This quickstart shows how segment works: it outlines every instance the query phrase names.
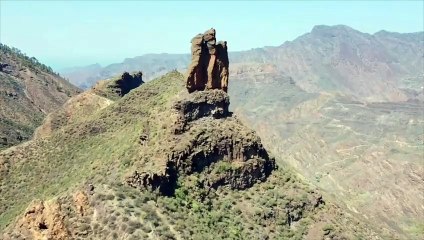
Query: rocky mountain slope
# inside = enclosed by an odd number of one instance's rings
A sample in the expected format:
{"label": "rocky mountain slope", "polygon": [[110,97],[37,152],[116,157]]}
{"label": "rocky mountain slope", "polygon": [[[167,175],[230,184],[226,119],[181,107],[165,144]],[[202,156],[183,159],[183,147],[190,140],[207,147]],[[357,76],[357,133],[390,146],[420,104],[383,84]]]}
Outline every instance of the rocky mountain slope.
{"label": "rocky mountain slope", "polygon": [[[383,31],[372,34],[363,33],[346,26],[339,25],[335,26],[315,26],[311,32],[276,47],[268,47],[239,52],[230,52],[229,56],[232,67],[230,71],[232,77],[248,68],[256,68],[259,72],[264,63],[277,75],[290,75],[302,89],[308,92],[338,92],[351,95],[358,99],[368,101],[405,101],[409,99],[423,99],[422,85],[424,74],[424,32],[403,34]],[[103,68],[98,68],[93,72],[91,66],[87,71],[83,68],[65,73],[72,81],[82,86],[91,86],[98,80],[110,77],[125,71],[134,71],[141,68],[150,70],[146,73],[146,80],[173,69],[185,70],[190,59],[190,55],[178,54],[150,54],[144,56],[127,59],[123,63],[109,65]],[[90,70],[90,77],[85,77]]]}
{"label": "rocky mountain slope", "polygon": [[23,54],[18,50],[2,44],[0,46],[0,150],[29,139],[36,127],[40,125],[43,118],[49,113],[58,108],[71,97],[81,91],[55,73],[48,67],[40,63],[34,58],[30,58]]}
{"label": "rocky mountain slope", "polygon": [[[384,233],[373,229],[365,219],[359,218],[333,204],[310,185],[306,184],[284,165],[278,166],[262,145],[258,136],[246,127],[229,110],[229,96],[221,90],[212,90],[188,94],[181,73],[172,72],[158,79],[144,84],[120,98],[108,99],[108,103],[95,108],[95,104],[83,104],[88,98],[77,96],[80,101],[68,101],[82,108],[89,107],[91,114],[79,114],[87,111],[76,111],[71,121],[42,134],[33,140],[0,153],[0,229],[3,239],[218,239],[382,239]],[[89,91],[99,99],[107,99]],[[65,109],[79,109],[69,106]]]}
{"label": "rocky mountain slope", "polygon": [[[405,101],[409,99],[408,95],[403,88],[409,88],[418,93],[422,92],[422,85],[424,74],[424,32],[402,34],[383,31],[372,34],[362,33],[347,26],[339,25],[337,26],[315,26],[310,33],[305,34],[290,42],[286,42],[280,46],[255,49],[249,51],[233,54],[231,60],[235,62],[249,61],[259,63],[267,63],[275,65],[276,69],[292,77],[301,88],[308,92],[338,92],[351,95],[359,99],[369,101]],[[416,84],[407,84],[412,80]]]}
{"label": "rocky mountain slope", "polygon": [[65,104],[55,111],[47,115],[47,116],[44,120],[42,125],[36,129],[34,137],[37,138],[48,136],[53,132],[67,125],[78,121],[81,116],[89,115],[108,106],[114,102],[112,101],[119,99],[130,92],[133,89],[138,87],[143,84],[142,73],[138,72],[131,74],[125,72],[120,76],[109,79],[100,81],[92,88],[68,100]]}
{"label": "rocky mountain slope", "polygon": [[276,156],[279,163],[288,163],[314,184],[344,203],[345,207],[373,222],[385,231],[396,231],[401,239],[422,239],[424,232],[422,223],[424,212],[422,205],[424,198],[423,178],[424,174],[423,141],[424,137],[423,102],[373,103],[360,102],[347,95],[323,93],[309,93],[299,88],[290,76],[273,77],[271,74],[265,77],[260,72],[255,75],[248,73],[244,79],[241,74],[239,79],[232,79],[229,90],[233,100],[234,110],[246,124],[255,129],[261,137],[267,149]]}
{"label": "rocky mountain slope", "polygon": [[[424,125],[422,120],[423,96],[423,32],[402,34],[382,31],[374,34],[365,34],[345,26],[317,26],[311,32],[281,46],[263,48],[228,54],[231,62],[229,89],[232,100],[232,108],[239,116],[243,122],[257,131],[267,149],[274,155],[279,164],[288,163],[296,169],[308,180],[344,204],[344,208],[348,209],[376,224],[390,235],[396,233],[399,239],[422,239],[424,235],[422,222],[423,210],[423,153]],[[149,55],[155,65],[151,74],[173,68],[184,69],[190,59],[189,55]],[[136,62],[148,59],[143,56],[129,60],[136,66]],[[123,63],[114,65],[123,68],[130,65]],[[179,60],[166,61],[171,56]],[[102,71],[106,76],[112,72]]]}
{"label": "rocky mountain slope", "polygon": [[[234,110],[245,123],[257,131],[268,150],[283,162],[289,163],[310,181],[345,204],[345,207],[376,223],[385,231],[396,231],[401,239],[421,239],[424,235],[424,229],[422,223],[424,194],[423,183],[424,168],[423,143],[424,136],[422,74],[423,70],[422,33],[410,34],[400,34],[381,32],[371,35],[358,33],[347,27],[317,27],[312,32],[268,52],[257,48],[255,63],[262,55],[265,63],[256,63],[255,67],[245,66],[232,76],[229,89],[232,96]],[[339,48],[331,58],[335,59],[342,55],[340,44],[348,44],[349,52],[357,52],[357,61],[350,57],[345,60],[346,66],[328,64],[320,46],[325,43],[333,49]],[[331,77],[334,81],[333,87],[326,86],[324,81],[307,81],[324,72],[329,76],[338,71],[341,77]],[[267,60],[268,53],[283,56],[294,48],[305,49],[300,51],[291,52],[291,57],[279,59],[281,65],[276,65]],[[358,70],[357,74],[345,71],[347,66],[355,66]],[[354,34],[361,39],[362,43],[356,46],[352,42],[360,42],[355,38],[346,38]],[[296,63],[301,57],[313,60],[306,64],[301,61]],[[321,52],[322,59],[314,56]],[[291,65],[292,69],[280,69]],[[349,86],[340,85],[351,81]],[[363,60],[372,58],[375,62]],[[321,65],[316,69],[308,67]],[[371,71],[362,71],[368,67]]]}

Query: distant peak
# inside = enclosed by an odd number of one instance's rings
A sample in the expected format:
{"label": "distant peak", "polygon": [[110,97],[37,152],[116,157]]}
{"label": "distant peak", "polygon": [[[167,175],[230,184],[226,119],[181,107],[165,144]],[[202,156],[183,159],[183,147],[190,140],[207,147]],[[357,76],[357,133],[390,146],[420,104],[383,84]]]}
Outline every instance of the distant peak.
{"label": "distant peak", "polygon": [[386,30],[381,30],[377,32],[372,35],[381,36],[397,35],[402,35],[402,33],[388,31]]}
{"label": "distant peak", "polygon": [[419,32],[402,33],[389,31],[385,30],[381,30],[375,33],[374,34],[374,35],[379,36],[387,36],[391,35],[392,36],[411,35],[415,35],[420,36],[418,35],[423,35],[424,33],[423,31]]}
{"label": "distant peak", "polygon": [[318,31],[335,30],[354,30],[354,29],[346,25],[315,25],[312,30],[313,31]]}
{"label": "distant peak", "polygon": [[342,34],[351,33],[355,32],[360,33],[360,32],[348,26],[344,25],[335,25],[331,26],[325,25],[317,25],[315,26],[314,26],[311,32],[312,34],[317,35],[327,35],[336,36]]}

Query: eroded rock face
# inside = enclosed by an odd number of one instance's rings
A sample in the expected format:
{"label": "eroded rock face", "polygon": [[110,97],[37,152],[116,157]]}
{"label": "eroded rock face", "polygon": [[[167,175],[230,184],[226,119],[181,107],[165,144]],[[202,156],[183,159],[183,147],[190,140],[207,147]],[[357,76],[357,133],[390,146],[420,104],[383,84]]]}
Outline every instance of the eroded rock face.
{"label": "eroded rock face", "polygon": [[89,199],[86,193],[82,191],[78,191],[73,195],[74,204],[80,216],[84,216],[88,214],[89,210]]}
{"label": "eroded rock face", "polygon": [[75,192],[71,192],[64,194],[59,197],[44,201],[40,200],[33,201],[23,213],[18,217],[14,223],[10,225],[0,233],[0,239],[5,240],[16,240],[20,239],[35,240],[58,240],[91,239],[101,239],[94,237],[87,237],[91,234],[93,234],[92,230],[87,223],[87,219],[92,219],[96,215],[98,210],[93,203],[97,200],[93,198],[94,192],[94,185],[89,184],[84,187],[79,187]]}
{"label": "eroded rock face", "polygon": [[140,71],[133,74],[127,73],[129,72],[124,72],[120,77],[112,79],[99,81],[92,89],[94,93],[107,98],[114,100],[116,100],[122,97],[128,93],[133,89],[138,87],[144,83],[142,76],[144,74]]}
{"label": "eroded rock face", "polygon": [[[61,205],[54,201],[45,202],[43,201],[36,201],[31,204],[27,209],[23,217],[18,221],[17,226],[17,230],[21,235],[30,237],[30,239],[51,239],[64,240],[71,239],[70,234],[67,228],[66,228],[64,220],[65,218],[61,211]],[[6,235],[5,237],[7,240],[9,236]],[[11,236],[9,239],[13,239]]]}
{"label": "eroded rock face", "polygon": [[216,42],[216,31],[212,28],[203,34],[199,34],[194,37],[191,42],[192,44],[191,50],[192,56],[192,60],[187,72],[186,86],[189,92],[190,93],[196,91],[201,91],[209,89],[220,89],[227,92],[228,87],[229,65],[227,46],[227,42],[225,41]]}
{"label": "eroded rock face", "polygon": [[172,194],[177,181],[179,177],[197,173],[203,176],[203,187],[216,189],[221,186],[227,186],[234,189],[245,189],[260,181],[264,181],[276,167],[275,160],[270,157],[262,145],[260,140],[256,133],[247,128],[228,111],[229,101],[228,95],[219,89],[212,91],[202,91],[184,96],[174,104],[173,108],[178,116],[175,125],[171,138],[166,140],[169,147],[161,156],[167,161],[155,172],[135,172],[126,179],[127,183],[131,186],[142,189],[156,189],[165,194]]}
{"label": "eroded rock face", "polygon": [[183,132],[188,122],[196,120],[200,118],[210,116],[217,119],[226,117],[230,116],[229,107],[230,102],[228,96],[225,92],[218,90],[213,90],[207,93],[196,92],[186,97],[175,103],[174,109],[178,111],[179,117],[175,125],[175,133],[179,133]]}
{"label": "eroded rock face", "polygon": [[140,172],[136,171],[130,176],[126,180],[127,184],[133,187],[137,188],[153,190],[159,189],[160,192],[165,195],[172,195],[176,186],[177,182],[177,173],[173,162],[169,161],[164,171],[156,173],[144,172]]}
{"label": "eroded rock face", "polygon": [[139,86],[144,83],[143,80],[143,74],[142,72],[138,72],[132,75],[127,72],[124,72],[122,75],[120,80],[116,81],[117,89],[118,87],[121,91],[121,96],[125,95],[126,94],[131,90]]}
{"label": "eroded rock face", "polygon": [[124,72],[119,80],[116,81],[116,88],[120,95],[122,96],[126,94],[131,90],[139,86],[143,83],[144,83],[142,79],[142,72],[138,72],[132,75],[127,72]]}

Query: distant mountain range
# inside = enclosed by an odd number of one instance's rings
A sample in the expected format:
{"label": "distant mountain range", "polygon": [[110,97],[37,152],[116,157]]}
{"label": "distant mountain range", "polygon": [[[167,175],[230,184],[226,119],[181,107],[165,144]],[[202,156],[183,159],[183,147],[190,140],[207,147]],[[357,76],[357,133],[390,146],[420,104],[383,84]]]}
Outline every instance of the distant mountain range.
{"label": "distant mountain range", "polygon": [[[289,75],[304,90],[308,92],[338,92],[351,95],[360,100],[371,101],[406,101],[410,99],[423,99],[422,91],[424,75],[424,33],[397,33],[382,31],[372,34],[363,33],[344,25],[330,26],[319,25],[313,28],[311,32],[303,35],[292,41],[288,41],[279,46],[259,48],[246,51],[230,52],[231,72],[232,76],[248,71],[259,71],[272,72],[276,75]],[[132,71],[143,70],[146,81],[174,69],[184,71],[190,59],[189,54],[148,54],[142,56],[126,59],[122,62],[103,67],[99,65],[93,65],[65,70],[61,73],[75,84],[83,88],[91,87],[96,81],[114,76],[126,71]]]}
{"label": "distant mountain range", "polygon": [[[226,116],[207,115],[222,112],[216,107],[229,102],[228,96],[214,103],[205,100],[221,99],[210,92],[187,94],[183,74],[190,61],[190,54],[148,54],[104,67],[97,64],[64,70],[61,74],[82,88],[95,87],[78,95],[79,90],[46,66],[14,49],[2,45],[0,72],[0,229],[1,239],[73,239],[90,237],[96,239],[205,239],[209,237],[226,239],[423,239],[424,155],[423,87],[424,83],[424,33],[394,33],[383,31],[372,34],[362,33],[346,26],[315,26],[312,31],[282,45],[230,53],[230,109]],[[143,80],[149,81],[123,95],[119,88],[124,72],[143,71]],[[258,178],[266,169],[258,167],[272,155],[278,167],[266,178]],[[163,186],[173,188],[171,196],[157,194]],[[32,140],[14,147],[3,149],[28,139],[45,118]],[[235,190],[226,186],[254,183],[252,187]],[[250,132],[243,124],[256,130]]]}
{"label": "distant mountain range", "polygon": [[373,35],[362,33],[345,26],[316,26],[312,31],[291,42],[287,42],[278,47],[270,47],[232,54],[230,85],[229,89],[233,111],[249,126],[256,130],[267,148],[277,157],[280,164],[288,163],[310,181],[343,203],[346,208],[368,220],[387,233],[396,232],[404,239],[421,239],[424,234],[422,224],[424,193],[423,185],[419,183],[424,181],[424,148],[423,94],[424,76],[423,33],[398,34],[381,31]]}

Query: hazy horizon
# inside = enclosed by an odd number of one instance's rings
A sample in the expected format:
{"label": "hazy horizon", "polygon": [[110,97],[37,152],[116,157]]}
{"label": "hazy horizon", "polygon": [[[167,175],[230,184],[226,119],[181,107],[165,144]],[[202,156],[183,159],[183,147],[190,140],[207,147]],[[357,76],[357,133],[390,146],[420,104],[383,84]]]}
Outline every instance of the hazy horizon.
{"label": "hazy horizon", "polygon": [[121,1],[117,2],[107,1],[63,1],[59,2],[43,1],[1,1],[0,42],[20,49],[29,56],[34,56],[42,62],[52,67],[55,71],[98,63],[104,66],[112,63],[121,62],[126,58],[153,53],[189,53],[189,39],[195,34],[211,27],[218,29],[218,39],[229,41],[229,51],[238,51],[267,46],[277,46],[310,31],[315,25],[346,25],[363,32],[372,34],[381,30],[404,33],[423,31],[423,1],[402,1],[379,2],[374,1],[342,2],[329,1],[303,2],[278,1],[270,2],[219,2],[214,5],[212,1],[196,2],[175,2]]}

